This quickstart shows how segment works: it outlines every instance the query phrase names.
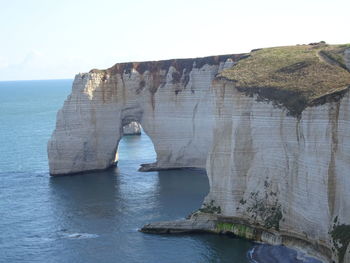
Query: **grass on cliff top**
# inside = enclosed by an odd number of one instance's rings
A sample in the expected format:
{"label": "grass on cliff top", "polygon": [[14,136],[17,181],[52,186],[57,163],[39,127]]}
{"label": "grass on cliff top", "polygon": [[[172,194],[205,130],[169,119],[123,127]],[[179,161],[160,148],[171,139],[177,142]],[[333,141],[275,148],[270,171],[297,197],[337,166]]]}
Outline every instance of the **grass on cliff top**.
{"label": "grass on cliff top", "polygon": [[251,56],[238,62],[235,66],[222,72],[219,76],[235,82],[237,89],[250,95],[257,94],[260,99],[273,101],[278,105],[282,105],[286,107],[291,115],[300,115],[304,108],[309,105],[321,104],[330,100],[325,98],[332,94],[338,94],[345,91],[350,84],[350,73],[346,68],[343,54],[346,48],[350,48],[350,44],[344,45],[327,45],[323,43],[318,44],[281,47],[261,49],[251,52]]}

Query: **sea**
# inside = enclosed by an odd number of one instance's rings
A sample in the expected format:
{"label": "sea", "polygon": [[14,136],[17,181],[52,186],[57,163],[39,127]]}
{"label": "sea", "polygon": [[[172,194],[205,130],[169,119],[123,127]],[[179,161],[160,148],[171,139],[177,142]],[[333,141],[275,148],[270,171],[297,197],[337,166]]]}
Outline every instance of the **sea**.
{"label": "sea", "polygon": [[47,143],[55,126],[56,115],[71,90],[72,80],[63,80],[14,81],[0,82],[0,262],[76,262],[175,263],[230,262],[234,263],[259,262],[317,262],[315,261],[299,261],[294,251],[279,249],[280,256],[275,258],[270,249],[266,257],[262,252],[259,261],[251,256],[256,249],[263,250],[261,245],[231,236],[210,234],[176,235],[159,235],[140,233],[139,229],[147,223],[167,220],[182,219],[200,207],[209,190],[208,178],[205,171],[189,169],[142,173],[138,172],[139,164],[153,162],[156,158],[152,142],[144,132],[141,136],[124,136],[119,145],[119,159],[118,166],[105,171],[70,176],[50,177],[47,156]]}

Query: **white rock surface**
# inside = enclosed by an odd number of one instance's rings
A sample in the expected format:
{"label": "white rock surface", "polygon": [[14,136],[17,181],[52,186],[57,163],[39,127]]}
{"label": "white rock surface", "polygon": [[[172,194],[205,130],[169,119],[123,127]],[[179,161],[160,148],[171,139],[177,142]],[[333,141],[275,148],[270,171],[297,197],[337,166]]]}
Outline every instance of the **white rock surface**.
{"label": "white rock surface", "polygon": [[[124,64],[117,64],[112,71],[107,72],[99,71],[76,75],[73,85],[72,93],[67,99],[62,109],[58,112],[56,128],[48,144],[49,165],[51,174],[66,174],[107,168],[114,162],[117,145],[122,135],[122,127],[132,121],[138,121],[152,140],[157,154],[157,162],[156,167],[160,169],[169,168],[194,167],[205,168],[207,156],[212,139],[214,120],[212,81],[219,70],[225,67],[225,60],[213,59],[204,64],[201,60],[165,61],[155,62],[151,65],[144,62],[145,67],[158,67],[158,70],[147,70],[141,73],[135,69],[138,63],[133,64],[135,68],[118,72],[119,67],[128,66]],[[195,63],[202,63],[201,68],[191,67]],[[180,64],[184,64],[184,68],[177,70]]]}
{"label": "white rock surface", "polygon": [[130,123],[124,126],[123,129],[123,135],[141,135],[141,125],[137,122],[130,122]]}
{"label": "white rock surface", "polygon": [[288,117],[283,109],[279,109],[268,103],[256,103],[254,98],[247,97],[226,83],[225,85],[217,85],[215,90],[219,94],[225,94],[225,98],[216,95],[216,109],[220,104],[221,112],[217,111],[213,143],[208,157],[207,168],[210,185],[210,192],[206,199],[206,203],[214,202],[215,206],[220,206],[223,215],[247,220],[253,224],[267,225],[272,219],[278,218],[280,211],[283,219],[279,220],[279,231],[331,247],[331,238],[329,233],[333,228],[333,222],[337,216],[337,224],[350,224],[350,190],[350,177],[347,175],[350,167],[350,97],[349,93],[339,102],[329,103],[316,107],[309,107],[302,114],[301,118]]}
{"label": "white rock surface", "polygon": [[131,68],[119,70],[128,65],[120,64],[108,72],[96,71],[75,76],[72,93],[67,99],[62,109],[58,112],[56,128],[48,144],[49,165],[51,175],[73,173],[107,168],[114,162],[118,143],[122,135],[123,126],[134,121],[140,123],[153,142],[157,156],[155,167],[160,169],[169,168],[191,167],[206,168],[210,184],[210,192],[204,201],[220,207],[222,216],[241,219],[281,233],[282,243],[294,246],[302,245],[301,239],[319,247],[316,251],[337,260],[337,254],[331,252],[332,242],[330,233],[334,226],[343,224],[350,225],[350,111],[350,96],[348,92],[340,101],[307,108],[299,119],[286,114],[284,109],[274,107],[272,103],[260,102],[237,91],[231,83],[214,78],[220,70],[233,65],[234,61],[206,63],[197,68],[179,68],[178,63],[169,63],[169,67],[160,67],[154,70],[155,64],[145,64],[146,71],[136,70],[138,64],[134,63]]}

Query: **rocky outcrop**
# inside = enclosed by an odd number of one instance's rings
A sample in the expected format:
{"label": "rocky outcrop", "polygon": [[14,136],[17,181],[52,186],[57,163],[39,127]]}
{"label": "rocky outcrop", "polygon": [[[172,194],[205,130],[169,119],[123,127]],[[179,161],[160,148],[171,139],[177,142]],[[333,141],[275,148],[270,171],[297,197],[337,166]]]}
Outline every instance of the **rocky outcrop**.
{"label": "rocky outcrop", "polygon": [[[232,235],[246,239],[271,244],[268,246],[257,245],[250,253],[250,257],[254,258],[253,262],[269,262],[278,263],[282,262],[315,263],[328,262],[330,257],[323,254],[315,253],[315,249],[317,250],[328,249],[319,244],[311,244],[308,240],[300,239],[289,239],[288,235],[279,234],[271,230],[267,230],[263,227],[258,225],[253,226],[248,222],[238,218],[229,218],[222,216],[209,213],[197,212],[187,219],[164,222],[158,222],[147,224],[139,231],[152,234],[187,234],[208,232],[218,234],[227,234]],[[280,244],[286,244],[287,240],[294,248],[298,247],[298,250],[287,249],[287,251],[282,251],[286,248]]]}
{"label": "rocky outcrop", "polygon": [[135,122],[130,122],[129,124],[124,126],[123,129],[123,135],[141,135],[141,125],[139,123]]}
{"label": "rocky outcrop", "polygon": [[[313,53],[304,61],[282,66],[275,71],[274,66],[285,63],[285,59],[262,69],[250,63],[256,59],[266,62],[265,53],[257,51],[247,59],[248,54],[166,61],[118,64],[107,70],[96,70],[76,76],[71,94],[58,114],[56,128],[48,145],[50,171],[52,175],[73,173],[107,168],[114,163],[118,143],[122,135],[122,127],[135,121],[140,123],[153,142],[157,156],[157,163],[144,165],[143,170],[152,170],[189,167],[206,168],[209,177],[210,191],[198,213],[188,221],[145,226],[144,231],[159,231],[180,232],[184,230],[226,232],[274,244],[282,244],[307,249],[308,253],[337,262],[349,262],[350,220],[350,178],[347,173],[350,169],[350,95],[348,90],[350,74],[343,65],[349,65],[349,49],[325,48],[326,57],[339,62],[331,64]],[[261,83],[283,83],[292,77],[295,82],[303,75],[301,90],[294,82],[284,86],[255,87],[260,77]],[[319,79],[320,89],[315,88],[315,72],[325,72]],[[303,46],[314,53],[315,46]],[[274,76],[273,81],[269,82],[268,76]],[[328,81],[336,76],[336,82]],[[241,76],[249,71],[250,76]],[[253,75],[248,69],[255,70]]]}
{"label": "rocky outcrop", "polygon": [[146,225],[139,230],[145,233],[162,234],[177,233],[175,234],[184,233],[194,233],[211,232],[215,232],[215,228],[216,226],[215,222],[216,220],[216,216],[211,214],[202,214],[199,217],[193,216],[189,219],[170,221],[151,223]]}

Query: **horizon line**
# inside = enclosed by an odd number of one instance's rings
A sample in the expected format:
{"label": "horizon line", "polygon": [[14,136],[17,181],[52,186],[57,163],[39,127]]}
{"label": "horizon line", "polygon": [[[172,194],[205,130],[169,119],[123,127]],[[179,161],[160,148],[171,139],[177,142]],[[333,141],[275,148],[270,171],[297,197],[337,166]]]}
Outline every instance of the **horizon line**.
{"label": "horizon line", "polygon": [[52,79],[28,79],[12,80],[0,80],[0,82],[14,82],[19,81],[17,82],[24,81],[47,81],[62,80],[74,80],[74,78],[54,78]]}

